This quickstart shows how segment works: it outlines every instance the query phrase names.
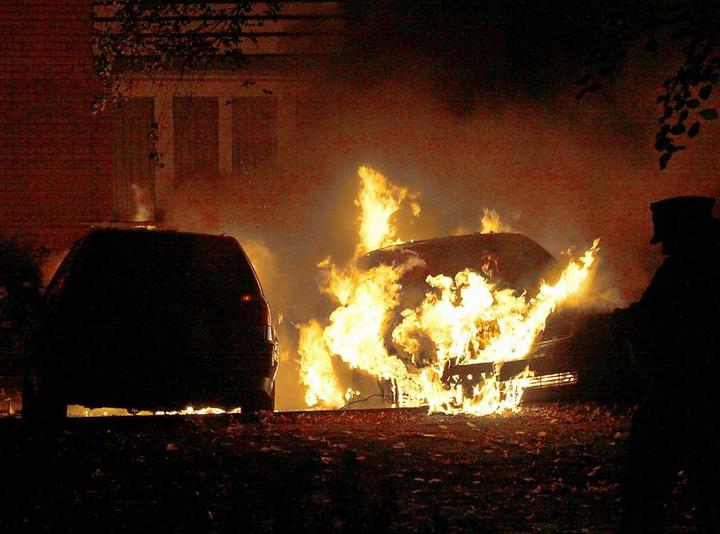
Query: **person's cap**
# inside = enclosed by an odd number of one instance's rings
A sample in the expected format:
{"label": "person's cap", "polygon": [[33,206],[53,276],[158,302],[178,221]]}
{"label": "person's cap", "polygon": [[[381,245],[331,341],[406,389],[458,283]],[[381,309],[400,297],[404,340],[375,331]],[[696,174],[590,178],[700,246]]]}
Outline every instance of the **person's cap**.
{"label": "person's cap", "polygon": [[650,204],[653,217],[654,229],[654,234],[650,242],[652,244],[662,242],[667,238],[669,230],[674,227],[693,228],[699,228],[704,224],[712,220],[712,210],[716,200],[712,197],[694,196],[678,196],[657,201]]}

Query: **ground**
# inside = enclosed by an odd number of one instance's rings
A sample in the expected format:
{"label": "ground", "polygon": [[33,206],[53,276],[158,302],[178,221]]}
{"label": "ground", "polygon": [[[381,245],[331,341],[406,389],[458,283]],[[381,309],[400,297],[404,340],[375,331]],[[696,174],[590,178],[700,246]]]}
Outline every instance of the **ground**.
{"label": "ground", "polygon": [[[273,531],[481,531],[606,532],[616,529],[619,519],[619,490],[632,411],[589,403],[533,404],[512,415],[484,417],[429,415],[420,410],[351,411],[275,414],[253,419],[240,416],[134,417],[69,420],[57,433],[30,431],[17,419],[0,420],[0,531],[119,531],[254,532]],[[681,531],[686,525],[680,485],[670,510],[671,522]]]}

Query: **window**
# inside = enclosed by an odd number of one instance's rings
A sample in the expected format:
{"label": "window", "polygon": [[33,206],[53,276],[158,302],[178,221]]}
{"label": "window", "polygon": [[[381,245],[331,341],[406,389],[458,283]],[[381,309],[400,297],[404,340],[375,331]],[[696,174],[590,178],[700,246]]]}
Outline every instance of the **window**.
{"label": "window", "polygon": [[151,156],[153,149],[152,128],[154,120],[154,99],[149,98],[131,98],[122,102],[115,111],[113,153],[113,182],[115,219],[126,221],[142,221],[153,220],[155,208],[155,191],[154,166]]}
{"label": "window", "polygon": [[249,97],[233,98],[232,103],[232,161],[233,171],[236,175],[245,176],[263,172],[271,171],[274,167],[277,155],[277,98],[268,96],[261,97]]}
{"label": "window", "polygon": [[177,185],[189,182],[199,182],[216,181],[219,175],[219,147],[218,143],[219,129],[219,112],[218,99],[214,97],[174,97],[173,102],[174,153],[175,180]]}

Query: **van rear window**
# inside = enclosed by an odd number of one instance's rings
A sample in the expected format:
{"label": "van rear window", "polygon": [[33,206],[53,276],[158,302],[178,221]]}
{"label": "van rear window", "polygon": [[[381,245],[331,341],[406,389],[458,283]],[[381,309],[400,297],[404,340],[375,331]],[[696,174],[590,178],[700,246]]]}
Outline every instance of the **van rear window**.
{"label": "van rear window", "polygon": [[208,299],[218,302],[236,299],[245,294],[260,294],[261,290],[253,269],[236,241],[231,238],[167,232],[136,231],[124,232],[101,231],[89,235],[82,246],[76,251],[71,277],[65,290],[76,297],[94,295],[94,300],[136,299],[143,300],[150,298],[170,304],[182,301],[204,302]]}
{"label": "van rear window", "polygon": [[184,293],[188,291],[213,294],[226,292],[236,295],[261,292],[252,268],[237,243],[231,238],[167,232],[139,232],[99,233],[88,238],[81,262],[82,276],[87,280],[116,286],[118,290],[127,290],[134,287],[159,287]]}

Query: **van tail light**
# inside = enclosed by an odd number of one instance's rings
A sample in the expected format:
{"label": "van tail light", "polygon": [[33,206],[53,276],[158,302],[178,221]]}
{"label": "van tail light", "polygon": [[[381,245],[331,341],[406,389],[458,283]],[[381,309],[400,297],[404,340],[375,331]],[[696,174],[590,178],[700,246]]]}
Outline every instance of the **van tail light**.
{"label": "van tail light", "polygon": [[251,322],[258,326],[265,327],[271,325],[271,319],[269,307],[267,302],[263,295],[259,294],[245,294],[240,297],[240,301],[242,305],[242,309],[247,311],[251,316]]}

